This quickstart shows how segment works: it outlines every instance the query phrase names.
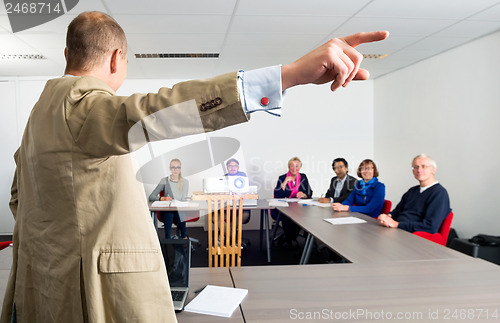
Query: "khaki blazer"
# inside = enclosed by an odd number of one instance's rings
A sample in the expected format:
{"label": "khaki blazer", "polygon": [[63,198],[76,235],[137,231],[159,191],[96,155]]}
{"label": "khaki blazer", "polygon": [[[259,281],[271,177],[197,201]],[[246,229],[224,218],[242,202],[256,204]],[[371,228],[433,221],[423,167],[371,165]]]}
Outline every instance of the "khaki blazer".
{"label": "khaki blazer", "polygon": [[[117,96],[113,90],[101,80],[90,76],[76,77],[67,76],[48,81],[29,118],[20,147],[15,156],[17,166],[12,189],[11,208],[15,217],[13,263],[4,300],[0,322],[10,322],[14,304],[16,309],[18,322],[176,322],[165,267],[157,236],[148,208],[143,186],[136,178],[129,152],[146,143],[130,135],[135,131],[153,141],[193,133],[214,130],[249,120],[242,108],[238,91],[236,73],[231,73],[208,80],[179,83],[171,89],[163,88],[153,94],[136,94],[129,97]],[[162,121],[158,114],[166,111],[170,123]],[[196,121],[204,127],[195,127]]]}

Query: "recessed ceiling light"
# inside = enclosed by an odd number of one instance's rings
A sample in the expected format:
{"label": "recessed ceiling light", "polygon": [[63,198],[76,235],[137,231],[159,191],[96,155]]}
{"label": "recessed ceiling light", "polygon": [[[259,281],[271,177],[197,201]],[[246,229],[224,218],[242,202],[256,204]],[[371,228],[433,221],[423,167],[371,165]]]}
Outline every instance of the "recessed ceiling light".
{"label": "recessed ceiling light", "polygon": [[38,54],[4,54],[0,55],[0,60],[36,60],[45,59],[47,58],[42,55]]}
{"label": "recessed ceiling light", "polygon": [[146,54],[135,54],[135,58],[217,58],[219,57],[219,53],[150,53]]}
{"label": "recessed ceiling light", "polygon": [[363,54],[363,58],[366,59],[382,59],[388,56],[388,54]]}

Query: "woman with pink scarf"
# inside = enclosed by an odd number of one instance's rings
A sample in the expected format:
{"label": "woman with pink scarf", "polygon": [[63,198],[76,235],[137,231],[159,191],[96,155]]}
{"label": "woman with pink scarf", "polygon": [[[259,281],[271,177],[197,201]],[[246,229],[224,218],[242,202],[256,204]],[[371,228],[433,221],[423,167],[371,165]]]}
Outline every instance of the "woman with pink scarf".
{"label": "woman with pink scarf", "polygon": [[[279,177],[274,193],[274,198],[298,198],[303,199],[312,198],[313,193],[308,181],[307,176],[304,174],[299,172],[302,164],[298,157],[293,157],[288,162],[288,167],[289,171]],[[293,247],[294,243],[297,244],[296,239],[301,228],[292,220],[277,210],[273,210],[272,215],[273,219],[275,219],[279,216],[282,221],[284,236],[277,244],[282,245],[286,247]]]}

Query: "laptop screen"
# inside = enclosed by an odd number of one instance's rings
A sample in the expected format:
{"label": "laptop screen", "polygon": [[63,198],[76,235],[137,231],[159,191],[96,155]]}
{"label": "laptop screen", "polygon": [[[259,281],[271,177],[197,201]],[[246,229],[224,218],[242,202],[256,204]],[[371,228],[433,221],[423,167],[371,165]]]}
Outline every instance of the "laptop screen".
{"label": "laptop screen", "polygon": [[163,255],[170,285],[172,287],[189,287],[189,271],[191,263],[190,240],[188,239],[161,239],[160,242]]}

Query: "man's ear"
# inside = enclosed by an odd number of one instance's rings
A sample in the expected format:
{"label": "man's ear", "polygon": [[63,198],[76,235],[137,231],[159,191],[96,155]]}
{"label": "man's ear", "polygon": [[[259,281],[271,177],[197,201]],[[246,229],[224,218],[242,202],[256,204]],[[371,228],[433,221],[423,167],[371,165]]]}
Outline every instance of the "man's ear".
{"label": "man's ear", "polygon": [[66,62],[67,60],[67,50],[68,52],[67,46],[64,50],[64,55]]}
{"label": "man's ear", "polygon": [[110,73],[112,74],[117,73],[117,71],[119,64],[118,64],[122,54],[122,49],[116,49],[111,56],[110,65]]}

